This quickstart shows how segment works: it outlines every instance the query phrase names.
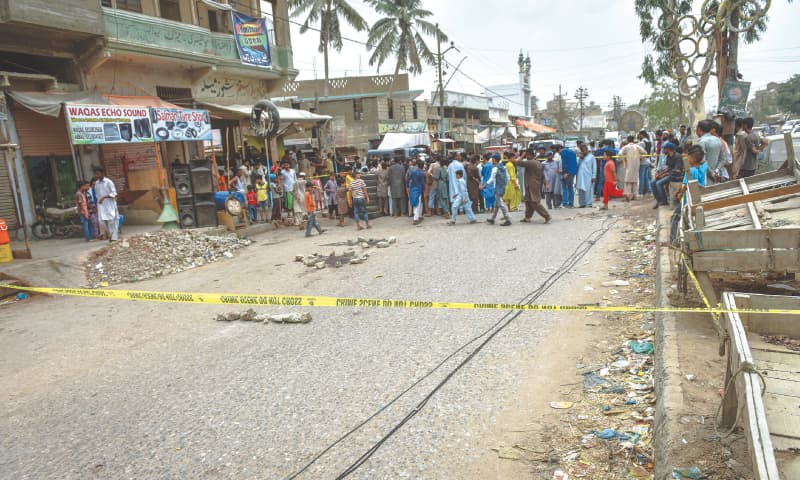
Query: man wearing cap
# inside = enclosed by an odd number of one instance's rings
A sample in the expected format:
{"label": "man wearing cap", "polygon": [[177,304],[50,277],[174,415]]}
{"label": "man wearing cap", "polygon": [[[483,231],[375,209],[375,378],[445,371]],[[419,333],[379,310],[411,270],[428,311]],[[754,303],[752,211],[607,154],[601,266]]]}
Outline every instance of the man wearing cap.
{"label": "man wearing cap", "polygon": [[682,182],[683,176],[683,160],[680,154],[676,153],[676,144],[669,142],[662,144],[662,151],[666,157],[665,162],[665,168],[656,173],[656,178],[651,181],[651,188],[656,200],[655,209],[662,205],[669,206],[665,189],[671,182]]}

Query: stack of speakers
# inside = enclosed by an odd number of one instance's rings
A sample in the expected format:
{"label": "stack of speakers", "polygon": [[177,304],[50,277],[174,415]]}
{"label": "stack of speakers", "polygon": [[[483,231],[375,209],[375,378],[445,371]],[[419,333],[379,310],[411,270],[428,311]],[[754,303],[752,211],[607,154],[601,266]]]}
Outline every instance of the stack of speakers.
{"label": "stack of speakers", "polygon": [[215,184],[212,173],[212,164],[210,160],[195,160],[190,165],[180,164],[173,164],[172,169],[173,184],[176,192],[180,228],[192,228],[213,227],[217,226],[217,220],[215,200]]}

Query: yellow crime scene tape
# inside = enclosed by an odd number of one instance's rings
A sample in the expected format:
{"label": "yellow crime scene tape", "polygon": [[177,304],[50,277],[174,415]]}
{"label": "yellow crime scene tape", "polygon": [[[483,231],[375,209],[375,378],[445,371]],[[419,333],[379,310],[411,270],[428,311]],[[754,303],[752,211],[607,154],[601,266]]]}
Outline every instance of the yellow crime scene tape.
{"label": "yellow crime scene tape", "polygon": [[384,308],[405,309],[492,310],[549,311],[611,312],[706,313],[720,314],[729,313],[743,313],[789,315],[800,315],[800,310],[788,309],[726,309],[718,307],[666,307],[642,306],[563,305],[496,303],[440,302],[421,300],[407,300],[295,295],[245,294],[176,292],[75,288],[24,287],[13,285],[0,284],[0,288],[14,289],[29,292],[63,296],[88,297],[105,299],[150,302],[221,305],[264,306]]}

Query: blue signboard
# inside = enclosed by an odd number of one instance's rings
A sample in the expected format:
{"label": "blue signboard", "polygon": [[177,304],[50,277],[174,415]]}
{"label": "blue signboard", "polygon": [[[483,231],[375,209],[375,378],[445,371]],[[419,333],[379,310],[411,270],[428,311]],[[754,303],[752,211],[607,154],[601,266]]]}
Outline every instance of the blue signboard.
{"label": "blue signboard", "polygon": [[262,67],[267,67],[271,66],[271,59],[268,38],[268,32],[265,18],[253,18],[235,11],[231,11],[234,36],[240,58],[242,63]]}

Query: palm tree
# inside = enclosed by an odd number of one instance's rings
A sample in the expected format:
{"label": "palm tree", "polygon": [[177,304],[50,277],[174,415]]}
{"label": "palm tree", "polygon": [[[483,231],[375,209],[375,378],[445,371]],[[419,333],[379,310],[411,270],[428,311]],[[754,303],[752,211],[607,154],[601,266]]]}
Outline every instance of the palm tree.
{"label": "palm tree", "polygon": [[369,31],[368,48],[375,48],[369,60],[370,66],[375,65],[380,68],[390,56],[396,55],[395,78],[402,69],[412,74],[421,74],[423,62],[432,65],[436,65],[436,56],[426,45],[423,35],[438,37],[438,41],[448,41],[447,36],[433,24],[425,19],[434,15],[430,11],[423,9],[421,0],[370,0],[376,11],[385,16],[373,24]]}
{"label": "palm tree", "polygon": [[327,96],[327,91],[329,75],[329,47],[333,47],[339,53],[343,47],[340,24],[340,16],[357,31],[363,31],[369,29],[368,25],[361,15],[345,0],[289,0],[288,5],[292,10],[291,17],[298,17],[307,12],[307,16],[300,29],[300,33],[305,33],[311,28],[311,24],[319,22],[320,39],[319,50],[324,56],[325,90]]}

